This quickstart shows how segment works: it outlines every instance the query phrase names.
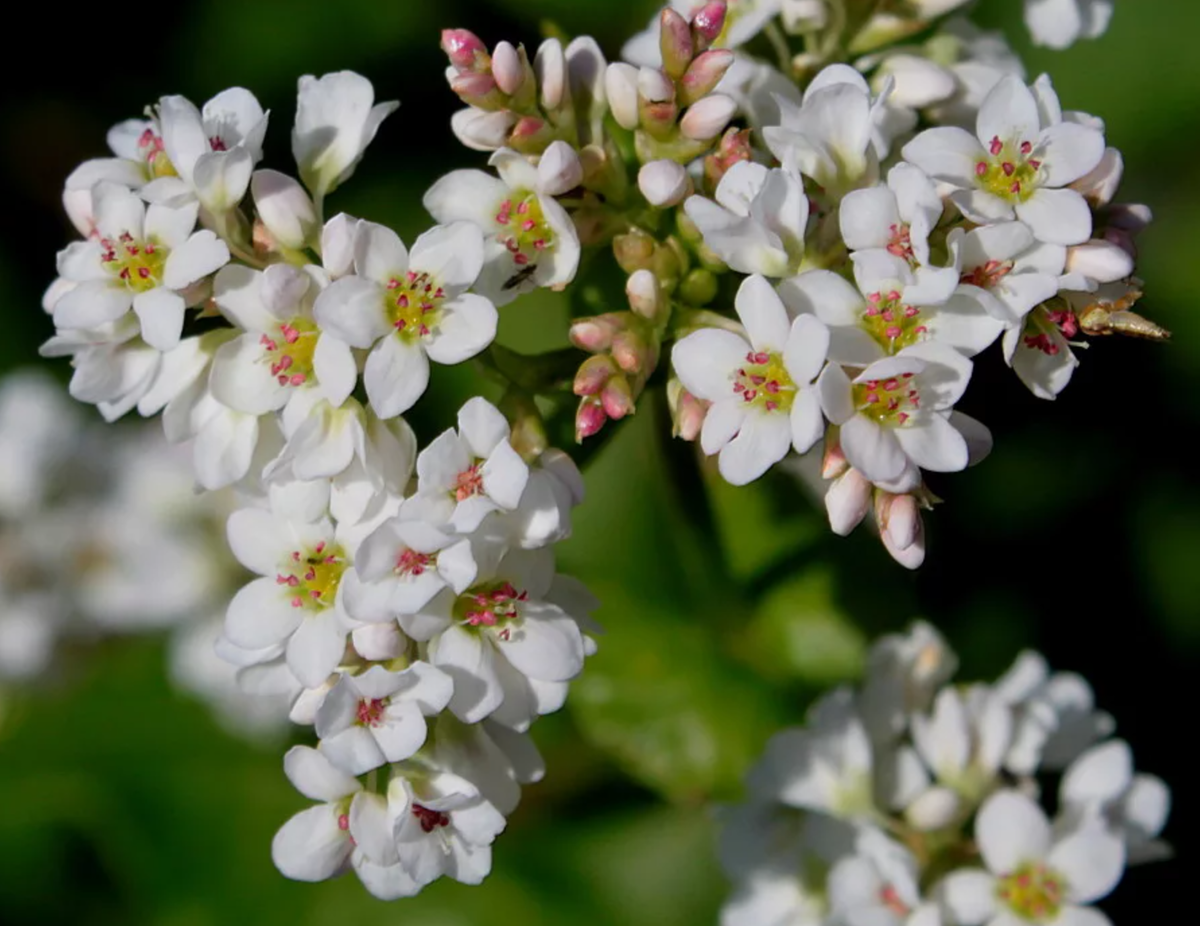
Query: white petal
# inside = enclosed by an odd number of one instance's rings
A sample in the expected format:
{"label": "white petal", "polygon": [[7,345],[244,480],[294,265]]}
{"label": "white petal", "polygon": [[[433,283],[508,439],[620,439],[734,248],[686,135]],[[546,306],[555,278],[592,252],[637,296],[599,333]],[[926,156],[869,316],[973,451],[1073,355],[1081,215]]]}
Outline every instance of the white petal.
{"label": "white petal", "polygon": [[355,779],[334,767],[327,758],[316,749],[305,746],[294,746],[284,755],[284,770],[289,780],[300,793],[314,800],[329,802],[337,801],[359,790],[361,786]]}
{"label": "white petal", "polygon": [[409,254],[399,236],[387,226],[361,220],[357,229],[355,244],[355,271],[357,275],[382,285],[394,278],[402,279],[409,268]]}
{"label": "white petal", "polygon": [[171,289],[180,290],[216,271],[230,260],[230,256],[227,245],[210,231],[202,230],[193,234],[184,245],[172,251],[164,265],[163,284]]}
{"label": "white petal", "polygon": [[778,411],[752,411],[747,414],[737,435],[720,451],[719,468],[722,476],[733,485],[744,485],[758,478],[787,454],[792,438],[790,422],[786,415]]}
{"label": "white petal", "polygon": [[139,319],[143,339],[152,346],[163,351],[169,351],[178,345],[184,322],[185,306],[183,298],[176,293],[164,287],[158,287],[136,295],[133,301],[133,309]]}
{"label": "white petal", "polygon": [[[549,681],[570,681],[582,670],[584,656],[582,638],[575,622],[566,616],[530,617],[525,619],[508,639],[498,642],[498,648],[511,664],[523,674],[532,678]],[[548,608],[547,615],[554,613]]]}
{"label": "white petal", "polygon": [[503,414],[493,405],[482,397],[477,396],[469,400],[461,408],[457,417],[459,435],[475,458],[487,458],[501,442],[507,441],[510,435],[510,427]]}
{"label": "white petal", "polygon": [[1087,826],[1054,845],[1046,858],[1047,865],[1065,876],[1067,898],[1074,903],[1092,903],[1108,895],[1120,880],[1125,868],[1125,849],[1122,840],[1100,823]]}
{"label": "white petal", "polygon": [[816,387],[824,414],[834,425],[841,425],[855,416],[856,412],[854,405],[851,382],[840,365],[836,363],[829,363],[825,368],[817,380]]}
{"label": "white petal", "polygon": [[484,490],[488,497],[504,508],[512,510],[519,504],[529,477],[529,467],[506,440],[496,447],[480,469]]}
{"label": "white petal", "polygon": [[455,364],[475,356],[490,344],[495,338],[498,321],[498,313],[492,302],[484,297],[473,293],[464,293],[443,306],[443,315],[428,336],[423,339],[426,353],[433,361],[444,364]]}
{"label": "white petal", "polygon": [[1017,217],[1029,226],[1039,241],[1067,246],[1081,244],[1091,236],[1092,222],[1090,207],[1079,193],[1070,189],[1053,189],[1039,188],[1027,202],[1015,206]]}
{"label": "white petal", "polygon": [[783,351],[788,339],[790,324],[786,309],[771,284],[761,275],[753,275],[744,280],[735,296],[735,306],[739,318],[745,327],[751,343],[756,350],[779,353]]}
{"label": "white petal", "polygon": [[182,207],[174,208],[162,205],[151,205],[146,209],[145,226],[146,237],[173,249],[177,248],[187,242],[193,231],[197,219],[199,204],[194,202]]}
{"label": "white petal", "polygon": [[84,329],[97,328],[121,317],[132,307],[133,295],[127,288],[105,281],[96,280],[83,282],[61,296],[54,305],[53,316],[55,326],[60,329]]}
{"label": "white petal", "polygon": [[338,874],[348,859],[352,848],[348,834],[339,828],[339,814],[335,805],[325,804],[302,811],[286,822],[276,834],[272,842],[272,860],[281,873],[294,880],[313,882],[325,880]]}
{"label": "white petal", "polygon": [[1104,136],[1100,132],[1076,123],[1064,122],[1049,127],[1042,133],[1039,145],[1043,159],[1040,181],[1051,187],[1064,187],[1087,175],[1100,163],[1106,149]]}
{"label": "white petal", "polygon": [[226,636],[237,646],[248,649],[260,649],[284,642],[296,629],[301,622],[301,610],[292,607],[273,577],[255,579],[239,590],[229,604],[224,627]]}
{"label": "white petal", "polygon": [[385,757],[372,733],[362,726],[351,726],[321,740],[320,749],[336,767],[351,775],[362,775],[385,764]]}
{"label": "white petal", "polygon": [[841,426],[840,441],[847,460],[867,478],[873,482],[890,482],[899,478],[905,469],[907,458],[893,432],[884,428],[860,414],[855,414]]}
{"label": "white petal", "polygon": [[496,227],[495,216],[499,204],[510,195],[509,187],[501,180],[485,172],[477,170],[456,170],[447,174],[435,183],[424,196],[423,203],[426,210],[439,222],[470,221],[487,231]]}
{"label": "white petal", "polygon": [[390,335],[383,338],[369,355],[364,370],[363,381],[371,406],[380,418],[390,418],[403,413],[413,406],[426,390],[429,378],[429,364],[423,346],[398,335]]}
{"label": "white petal", "polygon": [[888,187],[882,185],[867,189],[853,191],[844,198],[839,209],[840,230],[845,244],[851,251],[869,248],[886,248],[892,239],[891,230],[901,224],[901,220],[895,195]]}
{"label": "white petal", "polygon": [[335,281],[318,296],[314,306],[314,316],[320,327],[352,346],[361,349],[371,347],[376,341],[393,330],[384,310],[385,292],[378,283],[359,276],[348,276]]}
{"label": "white petal", "polygon": [[697,398],[717,402],[732,395],[732,378],[734,371],[743,365],[750,346],[746,340],[731,332],[713,328],[691,332],[676,343],[672,351],[672,365],[684,388]]}
{"label": "white petal", "polygon": [[941,414],[929,413],[904,427],[896,428],[893,433],[906,455],[917,465],[925,470],[935,472],[956,472],[966,468],[968,461],[968,452],[966,442],[960,433]]}
{"label": "white petal", "polygon": [[451,626],[438,639],[432,662],[454,679],[454,695],[448,708],[464,723],[474,723],[492,713],[505,697],[497,676],[491,646],[483,641],[479,634],[457,626]]}
{"label": "white petal", "polygon": [[355,842],[358,849],[368,858],[379,865],[388,866],[400,863],[393,835],[387,797],[377,793],[359,792],[353,797],[349,812],[349,834]]}
{"label": "white petal", "polygon": [[715,454],[733,439],[741,428],[747,413],[744,402],[731,396],[714,403],[708,410],[703,421],[700,437],[701,448],[706,455]]}
{"label": "white petal", "polygon": [[980,141],[987,145],[994,138],[998,138],[1004,143],[1034,142],[1039,137],[1041,126],[1037,103],[1032,93],[1022,79],[1013,75],[1008,75],[1000,80],[983,101],[976,121],[976,133]]}
{"label": "white petal", "polygon": [[820,373],[824,365],[830,342],[830,332],[818,319],[808,315],[801,315],[792,323],[783,354],[784,365],[792,379],[798,385],[812,383]]}
{"label": "white petal", "polygon": [[952,922],[969,926],[976,926],[988,920],[996,911],[995,893],[997,888],[995,877],[985,871],[966,869],[953,872],[942,881],[938,889],[938,896]]}
{"label": "white petal", "polygon": [[287,523],[269,511],[260,508],[246,507],[233,512],[228,519],[226,534],[231,551],[240,563],[257,574],[274,578],[278,570],[280,558],[285,552],[291,536]]}
{"label": "white petal", "polygon": [[788,279],[780,283],[779,294],[788,310],[793,314],[812,314],[826,324],[833,326],[857,325],[864,305],[863,296],[854,286],[838,274],[824,270],[813,270]]}
{"label": "white petal", "polygon": [[436,227],[422,234],[414,243],[410,258],[411,268],[415,271],[429,273],[447,292],[451,299],[473,284],[479,276],[484,263],[484,241],[482,232],[477,225],[464,221]]}
{"label": "white petal", "polygon": [[1060,798],[1063,802],[1087,805],[1112,801],[1119,797],[1131,786],[1133,778],[1133,763],[1132,754],[1128,744],[1121,740],[1112,740],[1087,750],[1067,770],[1060,785]]}
{"label": "white petal", "polygon": [[193,172],[193,181],[197,196],[207,210],[219,214],[236,207],[244,197],[249,187],[254,164],[253,154],[245,148],[238,147],[225,151],[210,151],[202,154],[195,164]]}
{"label": "white petal", "polygon": [[932,178],[945,181],[964,188],[973,187],[976,178],[975,167],[986,155],[977,138],[961,128],[941,127],[924,131],[905,146],[902,153],[905,160],[917,166]]}
{"label": "white petal", "polygon": [[[304,617],[289,640],[286,653],[288,666],[306,688],[315,688],[322,684],[338,665],[344,652],[346,632],[340,625],[332,608],[320,613]],[[264,579],[259,581],[267,582],[272,580]]]}
{"label": "white petal", "polygon": [[825,419],[822,414],[819,400],[816,390],[811,388],[802,388],[795,398],[790,414],[790,423],[792,444],[797,453],[802,454],[807,453],[821,438],[824,432]]}
{"label": "white petal", "polygon": [[1014,791],[1001,791],[994,794],[984,803],[976,819],[976,838],[981,855],[989,870],[999,876],[1014,872],[1022,863],[1044,860],[1050,847],[1051,835],[1050,826],[1043,811],[1029,797]]}

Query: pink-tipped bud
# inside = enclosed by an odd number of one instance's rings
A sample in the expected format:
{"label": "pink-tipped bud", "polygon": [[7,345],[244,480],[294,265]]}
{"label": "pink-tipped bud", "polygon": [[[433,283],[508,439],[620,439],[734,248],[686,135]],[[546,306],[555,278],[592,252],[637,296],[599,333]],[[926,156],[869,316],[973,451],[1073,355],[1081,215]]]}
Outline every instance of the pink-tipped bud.
{"label": "pink-tipped bud", "polygon": [[524,154],[537,153],[545,148],[553,132],[545,121],[539,118],[531,116],[523,116],[516,124],[510,133],[508,140],[508,145],[517,151]]}
{"label": "pink-tipped bud", "polygon": [[450,122],[453,133],[463,145],[473,150],[489,152],[504,146],[513,127],[518,119],[517,115],[508,110],[485,111],[469,106],[452,114]]}
{"label": "pink-tipped bud", "polygon": [[850,467],[840,445],[837,428],[831,426],[826,432],[821,472],[822,478],[827,480],[836,479],[847,471]]}
{"label": "pink-tipped bud", "polygon": [[734,61],[734,53],[726,49],[710,49],[695,58],[681,79],[684,103],[688,104],[703,98],[715,88]]}
{"label": "pink-tipped bud", "polygon": [[598,394],[618,371],[612,357],[606,354],[598,354],[590,357],[581,364],[575,376],[573,384],[573,392],[579,396],[588,396]]}
{"label": "pink-tipped bud", "polygon": [[694,40],[694,45],[697,51],[707,50],[720,37],[725,25],[727,10],[727,4],[721,0],[713,0],[694,12],[691,23]]}
{"label": "pink-tipped bud", "polygon": [[653,320],[657,315],[662,305],[661,290],[657,279],[653,272],[647,269],[640,269],[630,275],[626,284],[626,294],[632,310],[646,319]]}
{"label": "pink-tipped bud", "polygon": [[551,143],[544,152],[538,164],[538,189],[545,195],[560,196],[580,185],[583,179],[583,166],[575,149],[565,141],[558,140]]}
{"label": "pink-tipped bud", "polygon": [[599,398],[590,396],[582,399],[576,414],[576,423],[575,427],[576,441],[580,443],[587,438],[592,436],[599,432],[607,421],[607,416]]}
{"label": "pink-tipped bud", "polygon": [[541,105],[544,110],[549,111],[557,109],[563,102],[567,84],[567,61],[560,41],[555,38],[549,38],[542,42],[536,53],[533,67],[538,83]]}
{"label": "pink-tipped bud", "polygon": [[875,494],[875,517],[882,536],[886,534],[889,550],[893,548],[898,551],[906,550],[915,543],[920,534],[921,519],[915,497],[909,494],[897,495],[878,489]]}
{"label": "pink-tipped bud", "polygon": [[700,399],[680,387],[678,394],[672,408],[673,414],[673,435],[691,443],[699,437],[710,403]]}
{"label": "pink-tipped bud", "polygon": [[264,169],[253,172],[250,185],[252,196],[260,219],[276,241],[285,248],[295,250],[302,249],[316,235],[319,228],[314,205],[308,194],[298,181],[289,176],[273,170]]}
{"label": "pink-tipped bud", "polygon": [[614,420],[618,420],[634,412],[635,408],[632,389],[627,378],[623,376],[618,375],[612,377],[606,384],[600,396],[604,411],[608,417]]}
{"label": "pink-tipped bud", "polygon": [[870,508],[872,485],[857,470],[849,468],[832,482],[825,496],[825,504],[831,529],[840,536],[846,536],[852,532],[864,518]]}
{"label": "pink-tipped bud", "polygon": [[620,61],[608,65],[605,74],[605,90],[610,110],[616,122],[625,129],[632,130],[637,128],[639,121],[638,98],[638,68]]}
{"label": "pink-tipped bud", "polygon": [[679,204],[691,191],[690,179],[684,167],[676,162],[664,159],[649,162],[640,168],[637,179],[639,189],[648,202],[655,207],[664,208]]}
{"label": "pink-tipped bud", "polygon": [[638,91],[642,100],[649,103],[670,102],[674,100],[675,94],[675,87],[673,82],[659,69],[644,67],[638,71],[637,82]]}
{"label": "pink-tipped bud", "polygon": [[473,33],[465,29],[445,29],[441,36],[441,47],[448,56],[453,66],[466,71],[486,71],[490,65],[485,44]]}
{"label": "pink-tipped bud", "polygon": [[715,189],[725,174],[737,163],[750,160],[752,156],[750,140],[751,129],[740,130],[730,127],[722,137],[715,152],[704,159],[705,179],[711,189]]}
{"label": "pink-tipped bud", "polygon": [[676,80],[683,76],[694,55],[692,31],[686,19],[671,7],[666,7],[660,15],[660,46],[663,68],[668,76]]}
{"label": "pink-tipped bud", "polygon": [[732,98],[722,94],[713,94],[700,100],[687,109],[680,123],[680,129],[686,137],[699,141],[707,141],[714,138],[724,131],[737,109],[737,104]]}
{"label": "pink-tipped bud", "polygon": [[898,564],[913,571],[923,564],[926,554],[924,537],[923,524],[918,516],[916,536],[911,544],[902,549],[895,546],[888,531],[881,531],[880,536],[882,543],[889,554]]}
{"label": "pink-tipped bud", "polygon": [[620,369],[628,374],[644,374],[648,376],[653,369],[656,358],[644,335],[640,330],[631,328],[621,332],[614,336],[612,347],[612,356]]}
{"label": "pink-tipped bud", "polygon": [[1121,244],[1106,240],[1094,239],[1069,249],[1065,268],[1067,273],[1077,273],[1103,284],[1115,282],[1128,278],[1134,271],[1134,258]]}
{"label": "pink-tipped bud", "polygon": [[624,329],[628,316],[623,313],[608,313],[603,315],[578,319],[572,323],[569,334],[572,344],[581,349],[590,352],[599,352],[608,350],[616,333]]}
{"label": "pink-tipped bud", "polygon": [[492,54],[492,74],[497,85],[503,93],[510,95],[517,93],[520,89],[525,77],[524,65],[515,47],[507,41],[501,41],[496,46]]}
{"label": "pink-tipped bud", "polygon": [[490,73],[484,72],[461,72],[450,80],[451,89],[465,102],[478,105],[497,89],[496,81]]}

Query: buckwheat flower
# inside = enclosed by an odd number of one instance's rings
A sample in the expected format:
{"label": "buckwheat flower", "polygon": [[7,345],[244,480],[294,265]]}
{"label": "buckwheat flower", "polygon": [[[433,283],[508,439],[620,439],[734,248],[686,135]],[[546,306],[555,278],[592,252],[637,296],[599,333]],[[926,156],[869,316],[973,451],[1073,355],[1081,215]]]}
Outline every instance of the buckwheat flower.
{"label": "buckwheat flower", "polygon": [[535,549],[565,540],[570,536],[572,511],[584,499],[584,485],[582,475],[573,460],[563,451],[551,448],[540,455],[535,465],[530,467],[528,481],[515,511],[497,517],[507,542],[524,549]]}
{"label": "buckwheat flower", "polygon": [[1172,853],[1171,846],[1159,838],[1170,812],[1171,794],[1166,784],[1155,775],[1135,774],[1129,745],[1121,740],[1112,740],[1088,749],[1067,768],[1059,787],[1060,828],[1063,823],[1073,827],[1088,819],[1098,819],[1105,822],[1124,839],[1128,865],[1169,858]]}
{"label": "buckwheat flower", "polygon": [[576,617],[554,602],[554,556],[549,549],[509,552],[496,563],[494,552],[479,557],[482,568],[474,583],[461,594],[445,588],[416,613],[398,617],[402,628],[413,640],[428,641],[429,660],[454,678],[455,692],[448,708],[462,721],[471,724],[489,716],[501,723],[523,732],[536,716],[559,709],[565,697],[568,682],[580,672],[588,650]]}
{"label": "buckwheat flower", "polygon": [[1006,76],[989,92],[980,109],[974,135],[957,127],[929,128],[904,147],[902,156],[934,178],[955,188],[949,197],[968,219],[982,225],[1015,217],[1030,227],[1038,241],[1061,245],[1077,245],[1091,237],[1092,214],[1082,195],[1068,186],[1093,170],[1104,155],[1105,145],[1103,132],[1075,122],[1054,121],[1050,113],[1059,107],[1047,80],[1037,91],[1050,103],[1040,110],[1038,97],[1019,78]]}
{"label": "buckwheat flower", "polygon": [[701,196],[690,196],[684,204],[685,211],[701,232],[705,242],[730,268],[739,272],[779,278],[798,271],[804,255],[804,242],[809,213],[809,206],[800,176],[791,169],[769,169],[757,163],[743,161],[735,164],[724,174],[715,191],[715,202]]}
{"label": "buckwheat flower", "polygon": [[384,226],[364,221],[358,224],[354,261],[355,273],[335,281],[318,296],[314,309],[315,323],[354,348],[370,349],[362,377],[371,406],[381,418],[390,418],[409,410],[427,389],[430,361],[453,365],[476,355],[494,339],[498,316],[494,305],[486,298],[466,291],[476,282],[484,262],[483,238],[478,229],[466,221],[433,228],[416,239],[411,255],[397,235]]}
{"label": "buckwheat flower", "polygon": [[1023,63],[1000,32],[984,31],[965,17],[955,17],[942,25],[941,32],[952,45],[956,53],[956,60],[947,67],[956,80],[956,92],[948,99],[929,108],[927,115],[935,123],[941,125],[956,125],[965,128],[973,127],[983,100],[996,84],[1007,74],[1024,80],[1026,75]]}
{"label": "buckwheat flower", "polygon": [[404,670],[393,672],[377,664],[358,675],[342,675],[325,698],[316,714],[316,732],[320,740],[319,749],[338,768],[352,775],[360,775],[385,764],[399,762],[415,754],[425,743],[427,731],[425,718],[437,714],[447,706],[453,691],[453,683],[445,673],[423,662],[416,662]]}
{"label": "buckwheat flower", "polygon": [[307,74],[299,79],[296,119],[292,134],[292,149],[302,179],[319,206],[326,196],[352,175],[366,148],[374,138],[383,120],[399,107],[396,101],[374,104],[374,88],[369,80],[349,70],[322,75],[319,79]]}
{"label": "buckwheat flower", "polygon": [[957,669],[958,659],[940,633],[930,624],[918,620],[905,633],[886,635],[873,644],[868,655],[867,673],[859,703],[859,709],[874,740],[888,742],[905,731],[910,715],[924,711],[932,704],[935,692],[948,681]]}
{"label": "buckwheat flower", "polygon": [[449,429],[433,440],[419,455],[417,461],[417,494],[428,499],[454,532],[467,534],[476,530],[491,512],[516,510],[529,479],[529,467],[511,446],[509,423],[495,407],[480,396],[467,401],[459,411],[457,429]]}
{"label": "buckwheat flower", "polygon": [[1108,918],[1089,905],[1111,893],[1124,871],[1125,859],[1122,841],[1099,824],[1056,835],[1041,808],[1028,797],[1015,791],[999,791],[987,799],[976,817],[975,838],[986,869],[966,869],[953,872],[941,884],[941,901],[952,921],[967,926],[1005,926],[1017,923],[1054,924],[1061,926],[1104,926]]}
{"label": "buckwheat flower", "polygon": [[544,156],[536,169],[524,156],[504,147],[493,154],[488,162],[498,170],[499,178],[478,170],[454,170],[432,185],[422,201],[428,212],[440,223],[467,221],[481,228],[488,241],[485,267],[478,288],[499,306],[537,287],[561,288],[574,278],[581,251],[575,225],[553,197],[567,192],[559,180],[554,162]]}
{"label": "buckwheat flower", "polygon": [[[782,0],[726,0],[722,24],[710,46],[720,48],[736,48],[754,38],[780,11]],[[660,44],[661,19],[657,13],[646,29],[629,39],[622,48],[621,55],[623,59],[639,66],[658,67],[662,64]],[[709,13],[714,4],[705,0],[669,0],[669,7],[690,21],[701,10]]]}
{"label": "buckwheat flower", "polygon": [[194,231],[198,206],[170,207],[145,204],[126,188],[101,182],[94,190],[97,237],[70,245],[58,255],[58,271],[63,278],[77,284],[53,303],[54,322],[59,329],[93,329],[116,322],[132,310],[137,318],[141,336],[150,346],[166,352],[178,344],[183,327],[185,308],[197,298],[190,288],[227,263],[230,255],[225,243],[208,230]]}
{"label": "buckwheat flower", "polygon": [[780,294],[788,308],[797,313],[813,314],[830,328],[830,360],[861,366],[898,353],[906,348],[929,341],[953,347],[971,357],[993,343],[1004,329],[1003,323],[990,317],[979,304],[963,302],[950,306],[949,301],[960,280],[954,267],[917,272],[902,258],[878,248],[853,253],[854,285],[829,270],[813,270],[787,280],[780,285]]}
{"label": "buckwheat flower", "polygon": [[443,713],[436,718],[432,754],[433,762],[444,768],[450,768],[477,787],[484,799],[506,816],[517,808],[521,795],[521,785],[539,782],[545,775],[545,764],[532,739],[527,733],[518,732],[489,719],[476,724],[464,724],[451,714]]}
{"label": "buckwheat flower", "polygon": [[71,396],[78,401],[95,405],[106,421],[114,421],[132,409],[149,393],[161,369],[163,354],[137,337],[138,321],[132,314],[90,329],[69,329],[60,331],[41,346],[39,353],[45,357],[70,356],[73,372],[68,389]]}
{"label": "buckwheat flower", "polygon": [[355,798],[363,790],[357,779],[340,771],[318,750],[304,746],[294,746],[284,756],[284,769],[290,782],[304,795],[320,803],[295,815],[282,826],[272,841],[272,860],[281,873],[294,880],[314,882],[329,879],[343,872],[349,863],[354,844],[349,810]]}
{"label": "buckwheat flower", "polygon": [[1011,326],[1005,331],[1002,342],[1003,352],[1006,362],[1034,395],[1041,399],[1052,400],[1066,388],[1079,364],[1069,339],[1078,332],[1077,319],[1068,305],[1059,300],[1038,304],[1017,324]]}
{"label": "buckwheat flower", "polygon": [[827,419],[840,426],[840,441],[847,460],[870,480],[894,492],[909,491],[920,482],[918,468],[936,472],[953,472],[967,467],[969,460],[967,441],[952,419],[949,412],[964,392],[972,371],[972,362],[947,345],[927,342],[904,348],[895,356],[874,362],[851,381],[839,364],[828,364],[816,384]]}
{"label": "buckwheat flower", "polygon": [[973,686],[962,692],[955,688],[944,688],[937,695],[931,713],[914,715],[911,720],[912,738],[918,753],[938,783],[968,800],[975,801],[993,787],[1012,740],[1014,724],[1010,706],[1003,698],[983,686]]}
{"label": "buckwheat flower", "polygon": [[942,926],[941,914],[935,903],[922,901],[919,883],[919,870],[917,862],[910,852],[874,828],[864,828],[857,836],[854,855],[838,860],[829,871],[827,883],[831,923],[848,926]]}
{"label": "buckwheat flower", "polygon": [[217,215],[236,206],[246,193],[254,165],[261,159],[268,118],[253,94],[243,88],[231,88],[211,99],[200,109],[182,96],[164,96],[158,104],[157,113],[164,150],[179,179],[163,178],[150,184],[142,193],[151,201],[172,201],[192,190],[205,209]]}
{"label": "buckwheat flower", "polygon": [[825,362],[830,334],[814,317],[802,316],[791,322],[782,301],[763,276],[748,276],[739,289],[734,304],[746,332],[745,336],[714,328],[693,332],[677,342],[672,352],[673,368],[686,389],[697,398],[711,402],[701,432],[701,447],[707,455],[720,453],[718,464],[723,478],[738,486],[755,480],[786,455],[790,446],[803,455],[819,440],[824,426],[814,382]]}
{"label": "buckwheat flower", "polygon": [[1080,39],[1096,39],[1106,32],[1114,11],[1114,0],[1025,0],[1024,19],[1036,45],[1062,50],[1070,46]]}
{"label": "buckwheat flower", "polygon": [[1039,244],[1028,227],[1018,222],[1001,222],[967,231],[960,229],[952,231],[947,243],[958,256],[960,283],[949,303],[958,308],[965,299],[974,302],[991,317],[1009,326],[1018,325],[1035,306],[1053,297],[1060,290],[1067,249],[1057,245]]}

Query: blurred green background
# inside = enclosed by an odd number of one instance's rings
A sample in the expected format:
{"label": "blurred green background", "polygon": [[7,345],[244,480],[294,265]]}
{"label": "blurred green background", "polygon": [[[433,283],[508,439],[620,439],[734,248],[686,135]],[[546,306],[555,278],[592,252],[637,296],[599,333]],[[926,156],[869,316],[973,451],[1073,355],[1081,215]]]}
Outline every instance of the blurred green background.
{"label": "blurred green background", "polygon": [[[895,566],[865,529],[846,541],[833,537],[794,483],[779,473],[744,491],[719,486],[695,466],[692,448],[669,440],[662,409],[647,401],[588,467],[589,496],[561,559],[601,596],[607,634],[563,712],[533,728],[550,768],[545,782],[530,789],[497,847],[494,875],[481,890],[440,882],[415,900],[386,905],[371,899],[353,878],[315,886],[287,882],[272,869],[268,844],[277,826],[306,803],[281,775],[282,741],[252,746],[221,733],[204,706],[170,690],[159,640],[110,641],[79,666],[13,702],[0,731],[0,923],[201,925],[249,922],[320,924],[711,924],[726,887],[716,870],[708,800],[736,798],[741,775],[774,728],[800,720],[805,702],[823,687],[857,675],[867,639],[922,615],[940,626],[963,656],[962,678],[991,678],[1025,645],[1042,649],[1055,667],[1085,674],[1133,747],[1140,768],[1160,774],[1176,789],[1176,810],[1168,833],[1186,861],[1134,871],[1105,906],[1117,923],[1148,922],[1148,913],[1191,909],[1182,884],[1195,810],[1191,738],[1200,634],[1200,491],[1191,441],[1200,423],[1200,322],[1196,292],[1200,204],[1199,5],[1192,0],[1121,0],[1110,34],[1065,53],[1028,52],[1030,76],[1049,70],[1066,105],[1103,116],[1128,165],[1122,199],[1151,204],[1158,220],[1141,240],[1146,312],[1177,334],[1170,346],[1113,340],[1094,344],[1068,392],[1055,404],[1035,401],[991,352],[981,362],[964,408],[993,427],[998,448],[984,466],[932,485],[948,501],[928,521],[930,558],[916,576]],[[289,171],[288,137],[296,76],[350,67],[371,77],[380,99],[402,99],[354,178],[329,206],[396,226],[407,239],[427,225],[419,195],[442,171],[483,161],[454,143],[447,120],[457,103],[442,79],[439,28],[469,26],[491,44],[503,37],[536,46],[541,21],[550,17],[569,34],[592,33],[612,57],[657,5],[641,0],[447,0],[436,3],[205,0],[155,7],[141,26],[45,23],[53,38],[36,67],[8,78],[0,121],[0,182],[8,213],[0,256],[0,293],[6,313],[0,369],[29,365],[51,327],[37,306],[58,249],[73,235],[58,206],[62,180],[77,162],[102,153],[105,129],[165,93],[180,92],[199,102],[230,85],[249,86],[273,112],[266,164]],[[543,295],[507,309],[501,341],[529,351],[563,343],[566,312],[556,297]],[[425,435],[442,429],[476,382],[462,373],[443,376],[414,422]],[[981,14],[1027,51],[1017,0],[990,0]]]}

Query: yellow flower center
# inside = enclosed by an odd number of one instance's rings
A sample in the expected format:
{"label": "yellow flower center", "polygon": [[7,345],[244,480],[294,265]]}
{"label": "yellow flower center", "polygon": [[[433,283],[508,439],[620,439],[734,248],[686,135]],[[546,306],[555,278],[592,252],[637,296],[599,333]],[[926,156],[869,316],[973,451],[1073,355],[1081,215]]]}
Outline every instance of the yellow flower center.
{"label": "yellow flower center", "polygon": [[912,417],[912,413],[919,408],[919,396],[911,372],[884,380],[872,380],[862,383],[855,383],[852,387],[854,405],[859,412],[883,425],[892,426],[903,426]]}
{"label": "yellow flower center", "polygon": [[278,325],[279,337],[272,337],[264,332],[259,341],[265,349],[263,361],[269,363],[271,372],[280,385],[299,386],[314,380],[313,357],[320,330],[312,320],[299,316]]}
{"label": "yellow flower center", "polygon": [[501,202],[494,220],[502,227],[497,234],[498,240],[506,247],[519,271],[527,267],[535,266],[542,252],[554,244],[553,232],[545,218],[538,196],[532,191],[513,191],[513,196]]}
{"label": "yellow flower center", "polygon": [[1050,922],[1057,918],[1064,899],[1065,881],[1060,874],[1038,863],[1025,863],[1010,874],[999,879],[997,886],[997,898],[1026,920],[1036,923]]}
{"label": "yellow flower center", "polygon": [[408,340],[415,340],[429,334],[441,318],[442,311],[441,306],[446,297],[444,290],[435,279],[426,273],[409,270],[401,276],[393,277],[388,281],[385,299],[385,309],[392,324],[399,336]]}
{"label": "yellow flower center", "polygon": [[321,542],[312,547],[294,551],[276,576],[276,580],[294,608],[302,608],[310,612],[320,612],[333,605],[343,575],[349,564],[341,545]]}
{"label": "yellow flower center", "polygon": [[927,329],[920,319],[920,310],[914,306],[902,304],[900,291],[893,290],[886,293],[878,292],[870,294],[860,324],[887,353],[892,354],[921,340]]}
{"label": "yellow flower center", "polygon": [[158,178],[179,176],[166,154],[161,136],[156,135],[152,129],[147,128],[139,138],[138,147],[153,177]]}
{"label": "yellow flower center", "polygon": [[1037,179],[1043,162],[1035,155],[1033,143],[1029,141],[1003,142],[995,136],[990,143],[987,157],[977,162],[975,169],[978,187],[1011,203],[1025,203],[1037,189]]}
{"label": "yellow flower center", "polygon": [[527,599],[527,593],[516,589],[512,584],[506,581],[495,581],[473,587],[457,599],[454,608],[455,617],[459,624],[478,629],[489,628],[498,630],[497,637],[507,641],[511,632],[510,624],[520,618],[519,605]]}
{"label": "yellow flower center", "polygon": [[782,357],[777,353],[751,351],[746,355],[745,365],[737,369],[732,378],[732,388],[747,406],[759,407],[769,412],[790,410],[798,389],[783,364]]}
{"label": "yellow flower center", "polygon": [[134,238],[126,231],[116,239],[103,238],[99,241],[103,249],[101,260],[106,270],[124,283],[126,287],[137,294],[161,286],[163,269],[170,249],[152,240],[145,241]]}

